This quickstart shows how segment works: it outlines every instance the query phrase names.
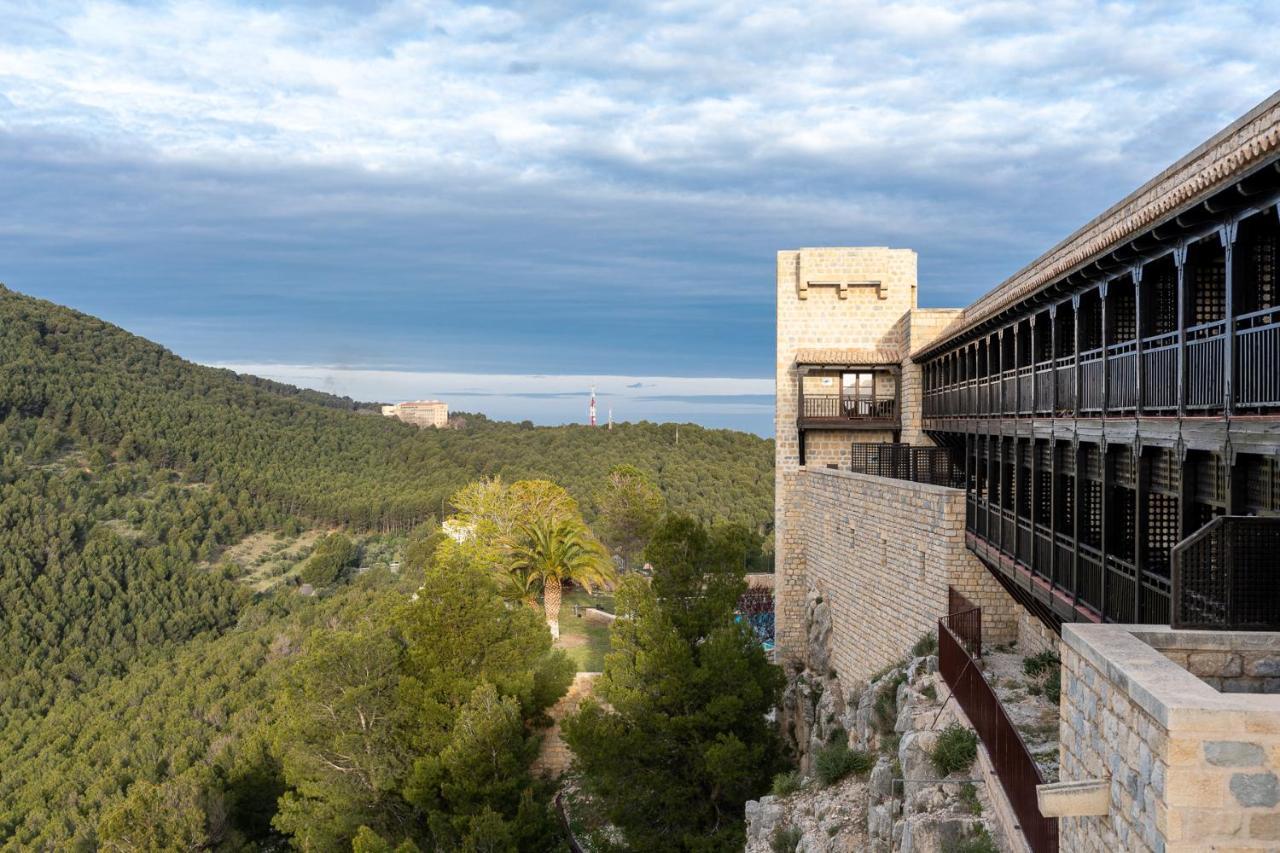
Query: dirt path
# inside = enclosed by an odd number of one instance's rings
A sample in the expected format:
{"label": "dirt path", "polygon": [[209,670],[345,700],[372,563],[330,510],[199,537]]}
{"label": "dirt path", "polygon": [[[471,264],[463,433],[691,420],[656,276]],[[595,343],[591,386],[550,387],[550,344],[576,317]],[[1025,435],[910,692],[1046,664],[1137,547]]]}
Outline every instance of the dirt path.
{"label": "dirt path", "polygon": [[533,772],[556,779],[567,770],[571,760],[572,754],[560,735],[560,721],[566,716],[576,710],[581,700],[592,693],[594,681],[601,673],[587,672],[578,672],[567,693],[549,712],[554,722],[544,735],[539,754],[533,764]]}

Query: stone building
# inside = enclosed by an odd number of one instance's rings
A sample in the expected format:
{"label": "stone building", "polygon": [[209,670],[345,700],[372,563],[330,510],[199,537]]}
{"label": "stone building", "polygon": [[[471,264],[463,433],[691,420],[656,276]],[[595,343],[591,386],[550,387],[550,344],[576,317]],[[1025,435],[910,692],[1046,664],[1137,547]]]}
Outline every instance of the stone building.
{"label": "stone building", "polygon": [[1280,849],[1280,577],[1275,571],[1280,535],[1280,94],[1269,99],[965,309],[918,309],[915,252],[888,248],[808,248],[777,253],[776,650],[783,663],[804,655],[806,601],[823,600],[830,614],[831,666],[843,679],[862,680],[894,661],[960,599],[981,607],[982,640],[1061,654],[1061,780],[1018,818],[1040,849],[1120,850]]}
{"label": "stone building", "polygon": [[441,428],[446,426],[448,422],[448,406],[445,402],[434,400],[424,400],[422,401],[411,401],[382,406],[382,414],[387,417],[394,417],[406,422],[422,427],[430,427]]}

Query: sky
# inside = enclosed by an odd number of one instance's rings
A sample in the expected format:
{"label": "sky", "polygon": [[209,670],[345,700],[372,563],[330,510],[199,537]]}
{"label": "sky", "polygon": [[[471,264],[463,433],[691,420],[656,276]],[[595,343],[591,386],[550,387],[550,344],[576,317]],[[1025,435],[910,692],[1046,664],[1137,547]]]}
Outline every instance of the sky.
{"label": "sky", "polygon": [[591,384],[619,420],[678,420],[772,432],[774,253],[780,249],[822,245],[887,245],[917,250],[922,306],[964,306],[1280,87],[1280,3],[988,0],[861,2],[462,3],[403,0],[317,3],[0,1],[0,283],[103,317],[191,358],[368,399],[453,397],[454,408],[543,423],[583,420]]}

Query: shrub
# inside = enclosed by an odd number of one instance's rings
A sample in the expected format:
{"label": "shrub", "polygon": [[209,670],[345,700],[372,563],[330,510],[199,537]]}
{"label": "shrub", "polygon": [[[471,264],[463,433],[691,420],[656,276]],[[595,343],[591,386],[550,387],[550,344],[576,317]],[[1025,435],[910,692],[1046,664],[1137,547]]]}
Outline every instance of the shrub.
{"label": "shrub", "polygon": [[803,787],[803,780],[798,770],[776,774],[772,782],[771,793],[776,796],[784,797],[796,792]]}
{"label": "shrub", "polygon": [[901,735],[893,732],[892,734],[882,735],[879,744],[881,752],[887,755],[896,756],[901,742]]}
{"label": "shrub", "polygon": [[335,533],[321,540],[299,574],[302,581],[317,586],[325,586],[337,580],[342,571],[353,561],[356,555],[355,545],[349,538],[340,533]]}
{"label": "shrub", "polygon": [[775,853],[795,853],[798,847],[803,834],[799,828],[789,825],[785,827],[777,827],[771,839],[771,850]]}
{"label": "shrub", "polygon": [[966,782],[961,786],[959,794],[959,800],[962,808],[971,814],[976,815],[981,815],[983,808],[978,796],[976,786],[970,782]]}
{"label": "shrub", "polygon": [[831,785],[851,774],[864,774],[869,772],[874,763],[871,756],[866,751],[850,749],[844,736],[818,750],[815,756],[814,767],[817,778],[823,786]]}
{"label": "shrub", "polygon": [[953,848],[956,853],[999,853],[999,849],[990,835],[987,829],[983,826],[971,832]]}
{"label": "shrub", "polygon": [[897,716],[897,703],[896,699],[899,686],[906,681],[906,673],[899,673],[879,688],[873,707],[873,722],[878,732],[887,735],[893,732]]}
{"label": "shrub", "polygon": [[920,691],[921,695],[925,696],[930,701],[936,701],[937,697],[936,687],[932,684],[926,684]]}
{"label": "shrub", "polygon": [[1023,668],[1026,675],[1035,677],[1060,666],[1060,660],[1057,654],[1051,651],[1046,651],[1023,659]]}
{"label": "shrub", "polygon": [[1060,670],[1054,669],[1044,683],[1044,692],[1046,697],[1055,705],[1059,704],[1060,698],[1061,680]]}
{"label": "shrub", "polygon": [[940,776],[945,777],[953,773],[967,769],[971,766],[976,757],[977,738],[974,732],[958,724],[953,724],[940,733],[934,748],[930,754],[931,761]]}
{"label": "shrub", "polygon": [[913,657],[923,657],[934,654],[937,650],[938,646],[936,634],[931,633],[926,633],[920,637],[912,647],[911,652]]}

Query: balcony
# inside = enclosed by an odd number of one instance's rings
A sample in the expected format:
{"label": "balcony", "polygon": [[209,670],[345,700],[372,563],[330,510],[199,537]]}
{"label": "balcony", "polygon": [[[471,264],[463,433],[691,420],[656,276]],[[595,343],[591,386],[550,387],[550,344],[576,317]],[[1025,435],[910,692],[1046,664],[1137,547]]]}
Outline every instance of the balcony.
{"label": "balcony", "polygon": [[899,420],[896,396],[876,396],[865,398],[851,398],[838,394],[802,394],[802,420],[805,426],[830,426],[838,428],[899,429]]}
{"label": "balcony", "polygon": [[897,366],[800,365],[801,374],[798,424],[802,429],[883,430],[897,431],[900,427],[899,375]]}

